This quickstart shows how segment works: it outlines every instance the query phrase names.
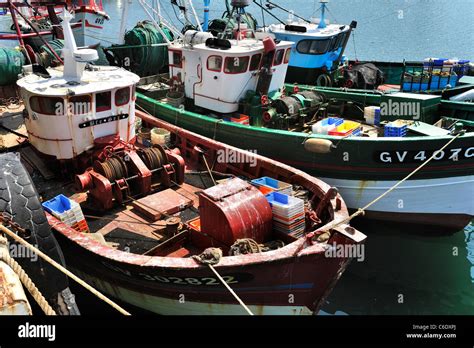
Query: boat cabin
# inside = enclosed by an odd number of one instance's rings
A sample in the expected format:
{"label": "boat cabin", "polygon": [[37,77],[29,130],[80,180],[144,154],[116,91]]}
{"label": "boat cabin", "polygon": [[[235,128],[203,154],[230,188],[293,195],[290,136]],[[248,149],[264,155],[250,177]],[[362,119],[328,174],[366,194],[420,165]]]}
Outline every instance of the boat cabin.
{"label": "boat cabin", "polygon": [[[275,36],[277,40],[293,41],[294,44],[289,65],[289,70],[287,82],[295,82],[315,84],[325,86],[329,84],[329,80],[323,74],[336,70],[340,63],[346,60],[343,54],[352,30],[357,26],[357,22],[353,21],[350,25],[330,24],[325,19],[326,1],[322,0],[321,15],[320,19],[311,18],[311,20],[294,20],[294,16],[292,13],[285,24],[273,24],[268,27],[268,31]],[[318,82],[317,80],[319,76],[323,76]]]}
{"label": "boat cabin", "polygon": [[254,39],[230,40],[215,39],[210,33],[200,33],[193,31],[187,31],[183,42],[173,43],[169,48],[170,75],[172,79],[180,84],[184,84],[185,97],[193,100],[196,106],[224,114],[236,112],[239,108],[239,101],[246,96],[247,91],[256,91],[260,76],[260,71],[264,63],[268,65],[272,75],[269,88],[269,92],[278,90],[283,87],[290,57],[292,42],[280,41],[270,50],[266,51],[263,41]]}
{"label": "boat cabin", "polygon": [[88,49],[77,49],[69,22],[69,13],[65,12],[66,16],[63,22],[63,28],[65,35],[64,68],[52,69],[38,73],[31,72],[18,81],[22,98],[25,102],[26,116],[25,122],[31,144],[41,153],[55,157],[60,160],[72,159],[92,148],[98,139],[110,136],[119,136],[122,141],[129,142],[133,141],[135,137],[135,85],[140,80],[138,76],[121,68],[111,67],[87,67],[87,63],[97,59],[97,51]]}
{"label": "boat cabin", "polygon": [[328,71],[333,70],[334,63],[340,61],[352,28],[348,25],[329,24],[324,28],[319,28],[317,23],[296,22],[292,22],[289,25],[277,24],[270,25],[269,30],[279,40],[292,41],[295,43],[292,49],[291,58],[289,64],[291,68],[303,75],[308,73],[308,70],[314,71],[324,69]]}

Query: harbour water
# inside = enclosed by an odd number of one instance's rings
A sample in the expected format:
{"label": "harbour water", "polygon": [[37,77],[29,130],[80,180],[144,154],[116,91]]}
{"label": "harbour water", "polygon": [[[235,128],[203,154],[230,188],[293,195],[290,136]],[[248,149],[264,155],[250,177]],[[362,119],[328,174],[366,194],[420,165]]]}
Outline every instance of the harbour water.
{"label": "harbour water", "polygon": [[[467,59],[474,59],[474,46],[471,41],[474,30],[474,0],[331,0],[328,5],[329,9],[328,18],[331,22],[349,24],[353,19],[359,22],[353,39],[349,43],[345,54],[352,59],[398,61],[405,60],[421,60],[428,56]],[[124,0],[103,0],[104,5],[111,18],[112,24],[106,40],[117,43]],[[288,1],[276,0],[275,2],[289,9],[294,9],[297,14],[309,17],[313,15],[319,18],[319,0],[294,0]],[[137,2],[132,0],[132,8],[127,19],[127,28],[131,29],[138,21],[148,18]],[[224,0],[211,0],[211,18],[220,17],[225,10]],[[162,14],[173,23],[179,23],[168,1],[162,1]],[[259,25],[263,23],[260,9],[253,4],[248,10],[257,18]],[[193,1],[199,16],[203,13],[201,0]],[[289,15],[275,8],[274,13],[284,20]],[[267,15],[264,20],[266,24],[272,23],[276,20]]]}

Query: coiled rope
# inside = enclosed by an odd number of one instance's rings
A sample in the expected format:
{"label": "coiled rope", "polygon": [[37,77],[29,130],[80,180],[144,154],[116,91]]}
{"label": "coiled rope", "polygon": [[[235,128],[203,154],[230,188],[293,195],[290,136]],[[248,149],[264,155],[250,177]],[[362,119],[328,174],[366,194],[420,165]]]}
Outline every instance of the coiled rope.
{"label": "coiled rope", "polygon": [[6,263],[18,276],[21,282],[28,291],[45,314],[49,316],[53,316],[57,315],[53,308],[49,304],[43,295],[31,279],[23,269],[8,253],[8,247],[7,249],[8,242],[6,238],[0,235],[0,260]]}
{"label": "coiled rope", "polygon": [[97,290],[78,277],[58,263],[45,254],[40,250],[29,243],[6,227],[2,224],[0,224],[0,231],[4,233],[12,239],[28,248],[30,250],[34,252],[40,257],[57,269],[61,272],[65,274],[69,277],[88,290],[94,295],[124,315],[131,315],[131,314]]}

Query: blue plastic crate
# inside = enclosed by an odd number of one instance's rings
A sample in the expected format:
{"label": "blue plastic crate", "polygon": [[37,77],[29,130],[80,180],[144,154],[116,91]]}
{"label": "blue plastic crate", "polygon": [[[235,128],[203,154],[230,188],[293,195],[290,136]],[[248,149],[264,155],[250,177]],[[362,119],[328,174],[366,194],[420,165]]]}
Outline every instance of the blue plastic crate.
{"label": "blue plastic crate", "polygon": [[361,136],[361,132],[362,132],[361,128],[358,128],[354,130],[350,136]]}
{"label": "blue plastic crate", "polygon": [[273,203],[277,203],[285,205],[289,204],[289,196],[287,195],[276,192],[273,192],[266,195],[267,201],[272,205]]}
{"label": "blue plastic crate", "polygon": [[407,125],[399,125],[392,123],[388,123],[384,128],[384,136],[387,137],[402,137],[406,136],[407,132]]}
{"label": "blue plastic crate", "polygon": [[342,124],[344,121],[344,119],[335,117],[329,117],[327,118],[322,120],[322,124],[325,125],[333,125],[337,126]]}
{"label": "blue plastic crate", "polygon": [[277,192],[278,192],[290,195],[292,194],[292,185],[272,178],[270,177],[263,177],[261,178],[255,179],[251,181],[251,184],[258,187],[262,186],[271,188],[272,189]]}
{"label": "blue plastic crate", "polygon": [[61,214],[67,211],[71,210],[71,200],[62,194],[42,204],[44,208],[48,213],[52,214],[56,213],[57,214]]}
{"label": "blue plastic crate", "polygon": [[446,87],[448,84],[452,86],[450,87],[454,87],[457,85],[457,81],[458,79],[457,75],[452,75],[450,76],[433,76],[431,82],[430,86],[430,90],[442,89]]}

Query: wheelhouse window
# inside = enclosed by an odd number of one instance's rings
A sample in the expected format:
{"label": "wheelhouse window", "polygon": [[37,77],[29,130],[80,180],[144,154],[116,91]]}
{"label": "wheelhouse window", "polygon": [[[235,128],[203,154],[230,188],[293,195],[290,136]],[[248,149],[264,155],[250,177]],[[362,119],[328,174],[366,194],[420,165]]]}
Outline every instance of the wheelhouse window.
{"label": "wheelhouse window", "polygon": [[288,64],[290,59],[291,49],[292,48],[288,48],[285,53],[284,62],[284,64]]}
{"label": "wheelhouse window", "polygon": [[91,111],[91,96],[89,95],[83,95],[81,96],[74,96],[69,98],[69,102],[68,109],[73,115],[82,115],[89,114]]}
{"label": "wheelhouse window", "polygon": [[250,62],[250,66],[249,70],[252,71],[258,70],[260,67],[262,56],[262,54],[257,54],[253,55]]}
{"label": "wheelhouse window", "polygon": [[96,112],[102,112],[106,111],[111,110],[111,103],[112,95],[110,91],[106,92],[98,93],[96,95]]}
{"label": "wheelhouse window", "polygon": [[222,70],[222,66],[223,60],[221,56],[213,55],[209,57],[208,56],[207,65],[207,69],[211,71],[217,72],[221,72]]}
{"label": "wheelhouse window", "polygon": [[285,51],[283,49],[279,49],[281,50],[276,51],[274,58],[273,65],[275,66],[279,65],[283,62],[284,56]]}
{"label": "wheelhouse window", "polygon": [[115,102],[116,106],[122,106],[128,104],[130,101],[130,89],[129,87],[125,87],[116,91],[115,96]]}
{"label": "wheelhouse window", "polygon": [[226,57],[224,67],[224,72],[228,74],[236,74],[245,73],[247,70],[249,63],[250,58],[248,56],[244,57]]}
{"label": "wheelhouse window", "polygon": [[50,97],[43,97],[35,96],[30,98],[29,102],[32,110],[33,111],[40,114],[61,116],[64,115],[64,101],[62,98]]}
{"label": "wheelhouse window", "polygon": [[172,60],[170,66],[180,68],[182,68],[182,52],[180,51],[171,51],[172,55]]}
{"label": "wheelhouse window", "polygon": [[303,40],[298,43],[296,47],[297,51],[302,54],[311,54],[318,55],[326,53],[328,51],[330,43],[331,43],[331,39],[324,39],[322,40]]}

